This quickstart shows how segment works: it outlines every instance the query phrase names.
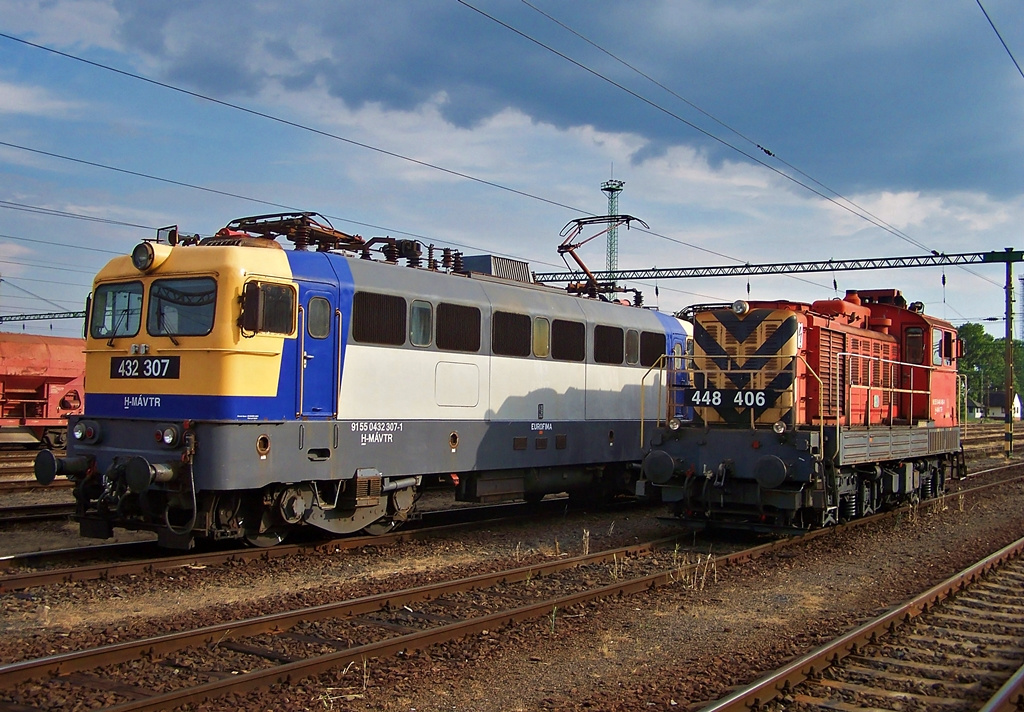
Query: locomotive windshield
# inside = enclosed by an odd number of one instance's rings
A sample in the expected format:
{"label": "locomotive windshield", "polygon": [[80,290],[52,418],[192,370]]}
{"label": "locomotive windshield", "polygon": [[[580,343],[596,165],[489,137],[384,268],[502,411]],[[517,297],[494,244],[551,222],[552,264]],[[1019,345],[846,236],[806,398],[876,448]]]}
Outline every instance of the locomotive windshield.
{"label": "locomotive windshield", "polygon": [[143,286],[141,282],[133,282],[101,285],[97,288],[92,302],[90,332],[92,337],[98,339],[137,335],[140,329]]}
{"label": "locomotive windshield", "polygon": [[151,286],[147,314],[147,331],[151,336],[197,336],[209,334],[213,327],[215,306],[216,284],[211,277],[156,280]]}

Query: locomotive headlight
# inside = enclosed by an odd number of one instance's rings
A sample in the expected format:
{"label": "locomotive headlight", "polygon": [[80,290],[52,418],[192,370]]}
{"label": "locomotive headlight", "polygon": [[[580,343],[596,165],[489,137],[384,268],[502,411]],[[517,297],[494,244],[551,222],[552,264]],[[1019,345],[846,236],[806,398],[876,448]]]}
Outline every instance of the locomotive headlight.
{"label": "locomotive headlight", "polygon": [[681,421],[676,418],[670,418],[667,423],[669,429],[673,431],[677,431],[681,426]]}
{"label": "locomotive headlight", "polygon": [[749,304],[743,300],[736,300],[731,306],[733,312],[737,315],[741,315],[746,314],[749,310]]}
{"label": "locomotive headlight", "polygon": [[101,432],[99,424],[93,421],[83,420],[78,422],[70,429],[71,437],[76,441],[88,444],[95,444],[100,440]]}
{"label": "locomotive headlight", "polygon": [[169,255],[172,248],[170,245],[150,242],[141,242],[133,250],[131,256],[132,263],[135,268],[142,272],[150,272],[164,262]]}
{"label": "locomotive headlight", "polygon": [[161,433],[161,439],[164,444],[168,446],[174,446],[178,444],[180,436],[177,428],[173,426],[170,426],[163,429]]}
{"label": "locomotive headlight", "polygon": [[781,420],[775,422],[772,427],[773,431],[780,436],[786,432],[786,424]]}
{"label": "locomotive headlight", "polygon": [[155,254],[151,243],[143,242],[134,247],[131,257],[133,266],[140,271],[146,271],[152,266],[155,258]]}

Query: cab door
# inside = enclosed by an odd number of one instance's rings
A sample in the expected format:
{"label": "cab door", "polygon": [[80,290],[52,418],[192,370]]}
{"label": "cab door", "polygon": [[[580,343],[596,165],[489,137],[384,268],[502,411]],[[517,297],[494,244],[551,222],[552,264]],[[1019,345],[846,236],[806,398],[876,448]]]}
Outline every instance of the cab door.
{"label": "cab door", "polygon": [[930,384],[929,369],[930,355],[927,345],[927,330],[919,325],[905,328],[903,335],[903,349],[901,370],[901,415],[911,423],[930,418]]}
{"label": "cab door", "polygon": [[297,413],[304,418],[331,418],[336,416],[340,378],[339,373],[340,313],[338,309],[336,292],[325,285],[300,285],[301,306],[300,310],[298,368],[299,376]]}
{"label": "cab door", "polygon": [[693,408],[685,405],[685,389],[690,385],[687,373],[688,361],[692,354],[692,342],[685,333],[669,332],[666,336],[667,340],[666,347],[666,373],[669,381],[667,385],[670,401],[669,416],[688,421],[693,420]]}

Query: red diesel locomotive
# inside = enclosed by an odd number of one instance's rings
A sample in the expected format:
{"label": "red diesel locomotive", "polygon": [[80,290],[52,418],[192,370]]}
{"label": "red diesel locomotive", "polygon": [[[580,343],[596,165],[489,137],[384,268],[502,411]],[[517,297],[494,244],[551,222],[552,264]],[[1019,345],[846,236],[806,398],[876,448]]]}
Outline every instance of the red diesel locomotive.
{"label": "red diesel locomotive", "polygon": [[832,524],[944,493],[947,481],[965,476],[959,423],[958,338],[951,324],[925,315],[920,301],[908,305],[898,290],[849,291],[844,299],[820,300],[811,304],[769,301],[689,308],[685,317],[693,323],[693,352],[686,359],[668,357],[667,370],[687,370],[691,380],[669,377],[663,419],[646,430],[643,472],[680,519],[695,527],[716,526],[765,531],[793,531]]}

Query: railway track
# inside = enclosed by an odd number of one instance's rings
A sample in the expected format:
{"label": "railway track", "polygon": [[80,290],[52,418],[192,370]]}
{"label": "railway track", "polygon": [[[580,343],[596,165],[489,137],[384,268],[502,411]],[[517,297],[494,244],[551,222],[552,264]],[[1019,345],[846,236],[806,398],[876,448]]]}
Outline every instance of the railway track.
{"label": "railway track", "polygon": [[[330,669],[351,670],[371,658],[404,654],[468,636],[497,636],[509,624],[530,619],[550,620],[552,635],[557,634],[559,617],[581,609],[572,607],[605,598],[629,596],[664,585],[701,586],[724,567],[742,564],[767,553],[799,545],[816,538],[834,536],[835,529],[825,529],[794,539],[779,540],[711,558],[680,553],[673,538],[401,590],[196,628],[0,666],[0,704],[19,710],[52,708],[55,701],[74,699],[89,708],[111,708],[120,711],[167,709],[267,687],[279,683],[292,683]],[[842,528],[857,527],[898,515],[894,512],[858,520]]]}
{"label": "railway track", "polygon": [[603,598],[633,594],[666,584],[694,585],[714,574],[718,565],[739,563],[785,544],[777,542],[716,559],[682,560],[671,546],[674,538],[534,565],[297,610],[293,610],[140,640],[0,666],[0,702],[20,710],[50,707],[55,699],[74,699],[90,707],[110,706],[120,711],[165,709],[302,678],[330,669],[356,665],[370,658],[409,652],[473,634],[488,634],[514,622],[536,618],[550,618],[553,631],[561,614],[572,606]]}
{"label": "railway track", "polygon": [[20,523],[68,519],[75,511],[75,505],[71,503],[62,503],[58,504],[39,504],[19,506],[0,507],[0,525]]}
{"label": "railway track", "polygon": [[[834,528],[709,559],[687,561],[665,540],[432,585],[235,621],[36,660],[29,660],[0,667],[0,708],[23,710],[59,708],[61,700],[76,700],[90,708],[161,709],[266,687],[277,682],[291,682],[330,669],[345,670],[370,658],[405,653],[469,635],[500,639],[503,625],[532,618],[551,621],[552,634],[556,634],[560,616],[574,615],[574,605],[613,596],[626,596],[661,585],[697,586],[726,566],[744,563],[762,554],[835,533]],[[900,514],[894,513],[860,520],[846,527],[863,525]],[[267,556],[277,549],[255,552]]]}
{"label": "railway track", "polygon": [[[500,504],[422,512],[422,519],[411,523],[402,529],[382,536],[352,536],[335,539],[306,541],[267,548],[232,548],[176,554],[157,549],[152,541],[129,542],[107,545],[93,545],[53,551],[31,552],[0,557],[0,593],[24,590],[55,584],[115,578],[156,571],[166,571],[189,566],[211,566],[280,558],[301,554],[357,549],[367,546],[385,546],[436,535],[448,528],[498,521],[503,518],[531,517],[543,514],[556,515],[565,513],[566,499],[547,499],[535,506],[522,503]],[[994,487],[1004,486],[1008,479],[951,493],[945,497],[959,497]],[[1000,471],[1008,467],[997,467],[977,473],[982,474]]]}
{"label": "railway track", "polygon": [[1020,710],[1024,705],[1024,541],[1023,538],[898,607],[721,700],[702,708],[702,712],[744,712],[756,707],[762,710],[946,709],[951,710]]}
{"label": "railway track", "polygon": [[[25,590],[53,584],[114,578],[158,571],[165,571],[192,566],[210,566],[276,559],[317,552],[330,553],[367,547],[383,547],[407,541],[433,537],[456,528],[504,520],[544,516],[559,516],[565,513],[566,499],[552,498],[537,504],[518,503],[477,506],[424,512],[422,518],[402,529],[385,535],[343,537],[329,540],[317,539],[267,548],[235,547],[177,554],[158,549],[153,541],[145,541],[89,546],[53,551],[31,552],[0,557],[0,593]],[[638,506],[634,503],[624,503],[623,507]]]}

